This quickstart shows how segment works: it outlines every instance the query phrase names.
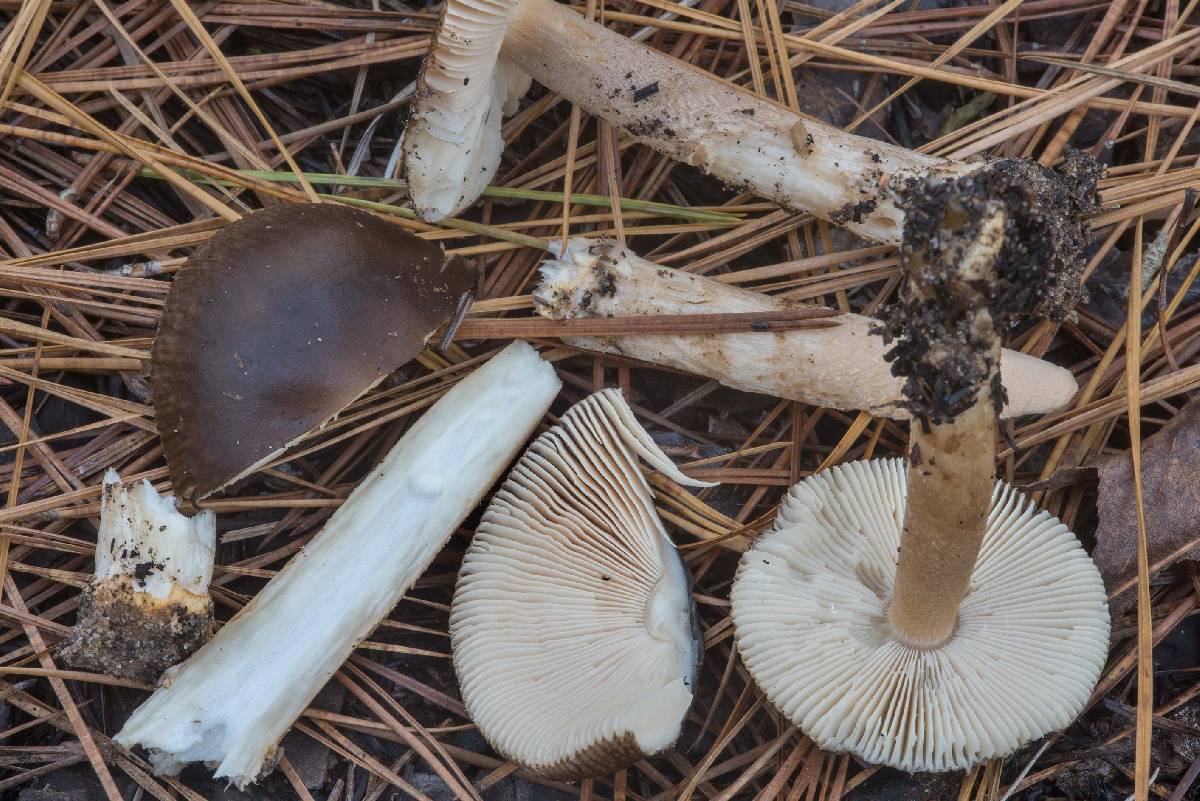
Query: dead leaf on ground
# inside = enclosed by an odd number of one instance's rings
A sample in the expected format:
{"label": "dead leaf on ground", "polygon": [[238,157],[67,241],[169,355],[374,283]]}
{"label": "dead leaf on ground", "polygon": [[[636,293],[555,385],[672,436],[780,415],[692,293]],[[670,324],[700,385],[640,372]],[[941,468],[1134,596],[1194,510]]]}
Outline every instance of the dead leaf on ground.
{"label": "dead leaf on ground", "polygon": [[[1160,431],[1142,442],[1142,474],[1149,561],[1152,567],[1161,560],[1200,559],[1200,528],[1196,525],[1200,515],[1200,399],[1190,402]],[[1115,616],[1134,603],[1136,596],[1130,583],[1137,576],[1137,513],[1130,454],[1125,453],[1099,463],[1099,521],[1093,558],[1110,593],[1119,588],[1127,587],[1109,603]]]}

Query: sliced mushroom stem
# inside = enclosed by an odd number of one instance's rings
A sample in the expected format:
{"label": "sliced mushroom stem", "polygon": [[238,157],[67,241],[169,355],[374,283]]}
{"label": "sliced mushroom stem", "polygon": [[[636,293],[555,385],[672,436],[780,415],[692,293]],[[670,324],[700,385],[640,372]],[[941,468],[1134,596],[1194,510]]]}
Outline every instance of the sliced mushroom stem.
{"label": "sliced mushroom stem", "polygon": [[[872,331],[875,321],[855,313],[836,316],[837,327],[783,332],[678,336],[662,335],[572,338],[564,340],[574,346],[634,358],[713,378],[730,387],[845,410],[864,409],[879,417],[904,418],[909,414],[902,404],[904,379],[894,376],[885,355],[889,347]],[[794,307],[792,302],[649,262],[610,240],[570,239],[566,252],[542,265],[542,281],[533,295],[539,314],[552,319],[692,313],[771,311]],[[1002,414],[1006,417],[1049,412],[1067,404],[1078,388],[1070,371],[1025,354],[1005,349],[1002,368],[1008,401]]]}
{"label": "sliced mushroom stem", "polygon": [[[956,390],[974,395],[974,404],[948,421],[913,420],[907,476],[908,493],[894,593],[888,616],[899,640],[918,647],[936,647],[953,635],[959,605],[967,592],[987,526],[995,479],[997,400],[994,395],[1001,351],[1001,337],[988,307],[987,288],[994,286],[996,258],[1004,241],[1005,213],[996,207],[977,228],[972,226],[970,243],[955,245],[956,229],[941,231],[940,258],[954,258],[957,276],[938,287],[950,290],[949,298],[922,280],[920,265],[907,265],[907,292],[916,297],[926,293],[931,304],[964,311],[954,326],[982,346],[972,352],[951,348],[939,355],[937,345],[927,358],[941,368],[950,360],[969,358],[971,373],[979,377],[973,385]],[[924,254],[914,254],[919,263]]]}
{"label": "sliced mushroom stem", "polygon": [[211,635],[213,606],[208,591],[215,557],[215,517],[209,510],[188,518],[176,510],[173,498],[160,496],[147,481],[124,485],[116,472],[110,468],[105,475],[95,557],[95,574],[81,595],[79,617],[61,653],[71,666],[151,683],[167,668],[180,661],[203,644]]}
{"label": "sliced mushroom stem", "polygon": [[623,128],[641,142],[670,157],[701,168],[737,188],[747,190],[793,210],[811,213],[876,241],[899,242],[903,215],[887,189],[912,177],[939,174],[949,177],[964,175],[986,165],[955,162],[846,133],[744,91],[586,19],[567,6],[548,0],[521,0],[500,53],[538,81],[591,113]]}
{"label": "sliced mushroom stem", "polygon": [[189,660],[168,673],[157,691],[136,710],[116,739],[123,746],[145,745],[157,772],[174,772],[185,762],[217,762],[215,775],[242,787],[255,780],[274,757],[280,738],[352,651],[401,598],[507,466],[550,405],[561,385],[553,369],[526,343],[516,342],[453,387],[410,428],[400,441],[336,511],[324,529],[279,572],[254,599]]}

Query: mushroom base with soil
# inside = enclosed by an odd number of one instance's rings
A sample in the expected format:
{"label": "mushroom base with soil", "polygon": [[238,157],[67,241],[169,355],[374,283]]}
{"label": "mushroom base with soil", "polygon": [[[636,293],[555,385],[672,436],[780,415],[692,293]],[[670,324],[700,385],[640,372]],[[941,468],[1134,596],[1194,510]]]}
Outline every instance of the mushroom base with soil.
{"label": "mushroom base with soil", "polygon": [[152,684],[165,669],[183,660],[210,638],[214,606],[208,594],[215,554],[215,517],[209,510],[189,518],[176,511],[172,497],[160,497],[147,481],[126,486],[111,469],[105,476],[93,579],[82,592],[77,622],[61,651],[64,661],[75,667]]}
{"label": "mushroom base with soil", "polygon": [[165,600],[146,597],[133,577],[124,576],[87,586],[81,595],[77,622],[61,652],[63,659],[74,667],[152,684],[167,668],[184,660],[212,636],[213,608],[211,598],[175,588]]}

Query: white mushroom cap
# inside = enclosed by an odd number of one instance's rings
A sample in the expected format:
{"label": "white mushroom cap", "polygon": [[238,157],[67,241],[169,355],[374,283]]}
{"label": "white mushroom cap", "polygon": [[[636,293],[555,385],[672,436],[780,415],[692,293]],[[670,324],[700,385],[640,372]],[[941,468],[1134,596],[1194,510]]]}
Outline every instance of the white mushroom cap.
{"label": "white mushroom cap", "polygon": [[499,753],[545,777],[573,780],[610,772],[674,744],[691,701],[699,656],[688,574],[655,512],[650,489],[639,468],[638,457],[682,484],[709,486],[683,476],[640,427],[618,390],[604,390],[575,405],[528,449],[486,510],[460,571],[450,619],[454,661],[466,706],[481,732]]}
{"label": "white mushroom cap", "polygon": [[424,65],[403,145],[405,176],[412,205],[419,217],[432,223],[467,208],[480,196],[497,170],[504,144],[499,131],[503,114],[512,114],[531,83],[529,76],[511,64],[499,59],[500,46],[517,7],[517,0],[446,0],[441,20]]}
{"label": "white mushroom cap", "polygon": [[1071,531],[1049,513],[1039,512],[1011,486],[997,481],[987,532],[953,636],[938,648],[917,649],[897,641],[889,627],[887,612],[893,585],[906,495],[905,462],[894,459],[848,463],[797,484],[786,497],[775,525],[744,554],[732,593],[732,614],[740,652],[748,668],[771,702],[825,749],[852,752],[866,760],[910,771],[957,770],[1013,751],[1029,741],[1070,724],[1089,697],[1107,657],[1109,624],[1105,591],[1096,568]]}

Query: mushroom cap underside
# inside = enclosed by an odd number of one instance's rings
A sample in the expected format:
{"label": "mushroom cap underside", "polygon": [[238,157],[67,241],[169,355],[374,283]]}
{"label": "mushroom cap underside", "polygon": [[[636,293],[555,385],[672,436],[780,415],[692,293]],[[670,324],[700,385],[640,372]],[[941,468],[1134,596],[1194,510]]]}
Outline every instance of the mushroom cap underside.
{"label": "mushroom cap underside", "polygon": [[465,261],[368,212],[333,203],[272,205],[224,228],[196,251],[175,279],[153,348],[151,372],[156,417],[177,498],[194,501],[218,490],[282,452],[292,441],[338,414],[359,395],[413,357],[473,283],[473,271]]}
{"label": "mushroom cap underside", "polygon": [[1013,487],[998,481],[983,543],[953,636],[938,648],[918,649],[898,641],[888,624],[888,606],[894,584],[906,494],[904,461],[890,459],[848,463],[797,484],[786,497],[775,525],[744,553],[732,594],[732,613],[738,646],[746,666],[772,703],[824,749],[853,752],[865,760],[911,771],[942,771],[962,768],[1012,752],[1029,741],[1070,724],[1086,702],[1108,655],[1109,620],[1105,592],[1096,568],[1071,531],[1048,513],[1040,512]]}
{"label": "mushroom cap underside", "polygon": [[688,574],[653,508],[650,489],[637,466],[638,454],[675,478],[688,483],[637,424],[618,392],[606,389],[571,408],[555,426],[532,444],[488,507],[464,560],[450,616],[454,659],[466,707],[482,733],[499,752],[545,778],[576,779],[608,773],[673,744],[691,701],[699,654]]}

